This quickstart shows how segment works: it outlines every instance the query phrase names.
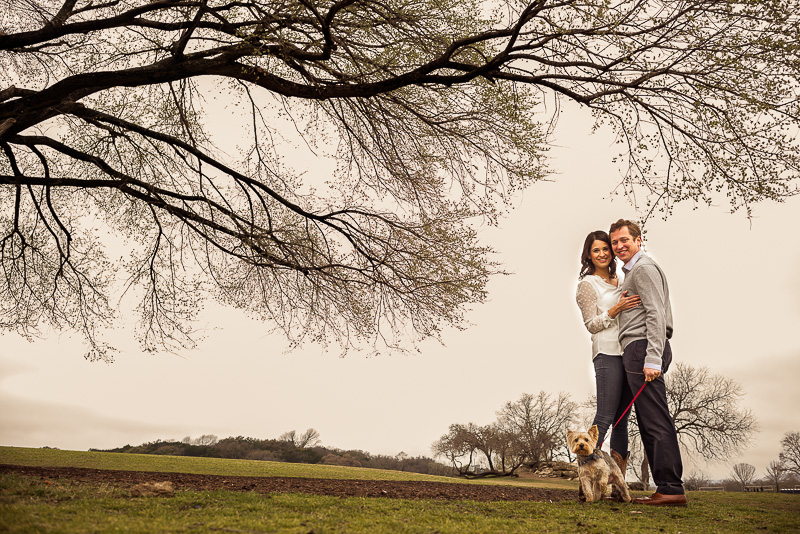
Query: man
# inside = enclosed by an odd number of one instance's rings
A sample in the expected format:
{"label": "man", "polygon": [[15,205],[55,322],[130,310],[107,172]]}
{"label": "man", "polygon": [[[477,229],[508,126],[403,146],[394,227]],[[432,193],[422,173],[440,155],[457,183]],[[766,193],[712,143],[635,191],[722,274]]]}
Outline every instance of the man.
{"label": "man", "polygon": [[663,375],[669,367],[672,357],[669,341],[673,327],[668,284],[663,272],[655,262],[641,251],[641,231],[635,223],[621,219],[611,225],[609,234],[614,252],[624,264],[623,271],[626,275],[620,290],[640,297],[641,305],[621,312],[619,316],[619,331],[620,343],[623,348],[623,361],[631,396],[646,383],[635,403],[639,429],[657,490],[651,497],[633,499],[635,504],[685,506],[687,502],[682,482],[682,462],[675,428],[668,409]]}

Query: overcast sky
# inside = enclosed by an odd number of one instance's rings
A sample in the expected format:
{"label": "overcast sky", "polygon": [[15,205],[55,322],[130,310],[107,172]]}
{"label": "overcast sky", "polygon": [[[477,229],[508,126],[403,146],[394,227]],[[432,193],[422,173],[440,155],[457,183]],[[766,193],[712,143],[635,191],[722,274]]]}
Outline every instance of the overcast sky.
{"label": "overcast sky", "polygon": [[[387,454],[431,455],[430,445],[454,423],[490,424],[503,404],[527,393],[567,391],[576,402],[586,400],[593,388],[590,341],[574,299],[581,246],[588,231],[606,229],[617,218],[639,216],[623,198],[609,195],[619,181],[619,170],[610,162],[616,150],[602,133],[591,135],[588,117],[572,109],[559,125],[556,147],[551,152],[554,182],[538,183],[528,190],[499,228],[482,228],[482,239],[497,250],[497,258],[511,274],[491,280],[489,301],[470,312],[468,329],[444,332],[443,343],[423,343],[419,354],[366,357],[353,352],[344,358],[311,345],[287,354],[285,340],[236,311],[209,306],[203,314],[209,330],[198,349],[177,355],[141,353],[125,331],[111,342],[122,350],[113,364],[86,362],[79,338],[52,334],[32,343],[10,334],[2,335],[0,369],[0,445],[86,450],[208,434],[273,438],[288,430],[318,429],[325,446]],[[661,264],[669,279],[675,322],[674,361],[700,366],[739,382],[747,394],[741,406],[752,409],[761,426],[752,447],[726,464],[686,466],[686,473],[698,468],[715,478],[729,477],[731,464],[742,461],[755,465],[758,477],[778,454],[783,433],[800,430],[798,377],[800,373],[800,248],[797,237],[800,222],[800,197],[781,204],[756,205],[752,222],[741,213],[731,214],[724,202],[712,208],[683,205],[666,221],[654,217],[647,225],[646,250]]]}

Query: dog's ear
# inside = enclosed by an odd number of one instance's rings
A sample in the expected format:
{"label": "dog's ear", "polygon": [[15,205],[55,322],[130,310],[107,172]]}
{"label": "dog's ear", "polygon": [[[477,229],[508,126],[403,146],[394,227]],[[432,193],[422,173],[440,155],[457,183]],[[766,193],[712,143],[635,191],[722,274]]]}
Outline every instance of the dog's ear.
{"label": "dog's ear", "polygon": [[598,439],[599,433],[597,425],[593,425],[589,430],[588,432],[592,439],[596,441]]}
{"label": "dog's ear", "polygon": [[567,430],[567,440],[570,441],[571,441],[572,437],[574,433],[572,430]]}

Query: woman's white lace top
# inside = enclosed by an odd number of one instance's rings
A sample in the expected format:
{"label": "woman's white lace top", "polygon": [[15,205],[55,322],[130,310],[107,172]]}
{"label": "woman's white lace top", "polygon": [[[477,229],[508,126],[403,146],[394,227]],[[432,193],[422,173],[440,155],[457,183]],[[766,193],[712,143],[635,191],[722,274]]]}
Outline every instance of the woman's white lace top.
{"label": "woman's white lace top", "polygon": [[621,295],[619,287],[608,283],[598,276],[594,275],[588,275],[579,282],[577,288],[576,301],[581,311],[585,326],[591,334],[593,359],[600,353],[612,355],[621,355],[622,351],[618,338],[619,330],[617,319],[609,317],[608,310],[618,302]]}

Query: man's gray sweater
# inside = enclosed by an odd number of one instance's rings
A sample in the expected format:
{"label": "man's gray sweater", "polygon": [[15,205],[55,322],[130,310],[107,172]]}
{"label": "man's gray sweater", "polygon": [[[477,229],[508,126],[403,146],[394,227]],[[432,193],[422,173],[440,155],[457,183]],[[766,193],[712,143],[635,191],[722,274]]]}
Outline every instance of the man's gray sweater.
{"label": "man's gray sweater", "polygon": [[644,363],[661,367],[666,340],[672,336],[673,322],[667,280],[661,268],[649,257],[642,254],[625,277],[621,289],[628,292],[628,296],[639,295],[642,305],[621,312],[619,316],[619,331],[620,343],[623,349],[632,341],[643,339],[648,341],[647,351]]}

